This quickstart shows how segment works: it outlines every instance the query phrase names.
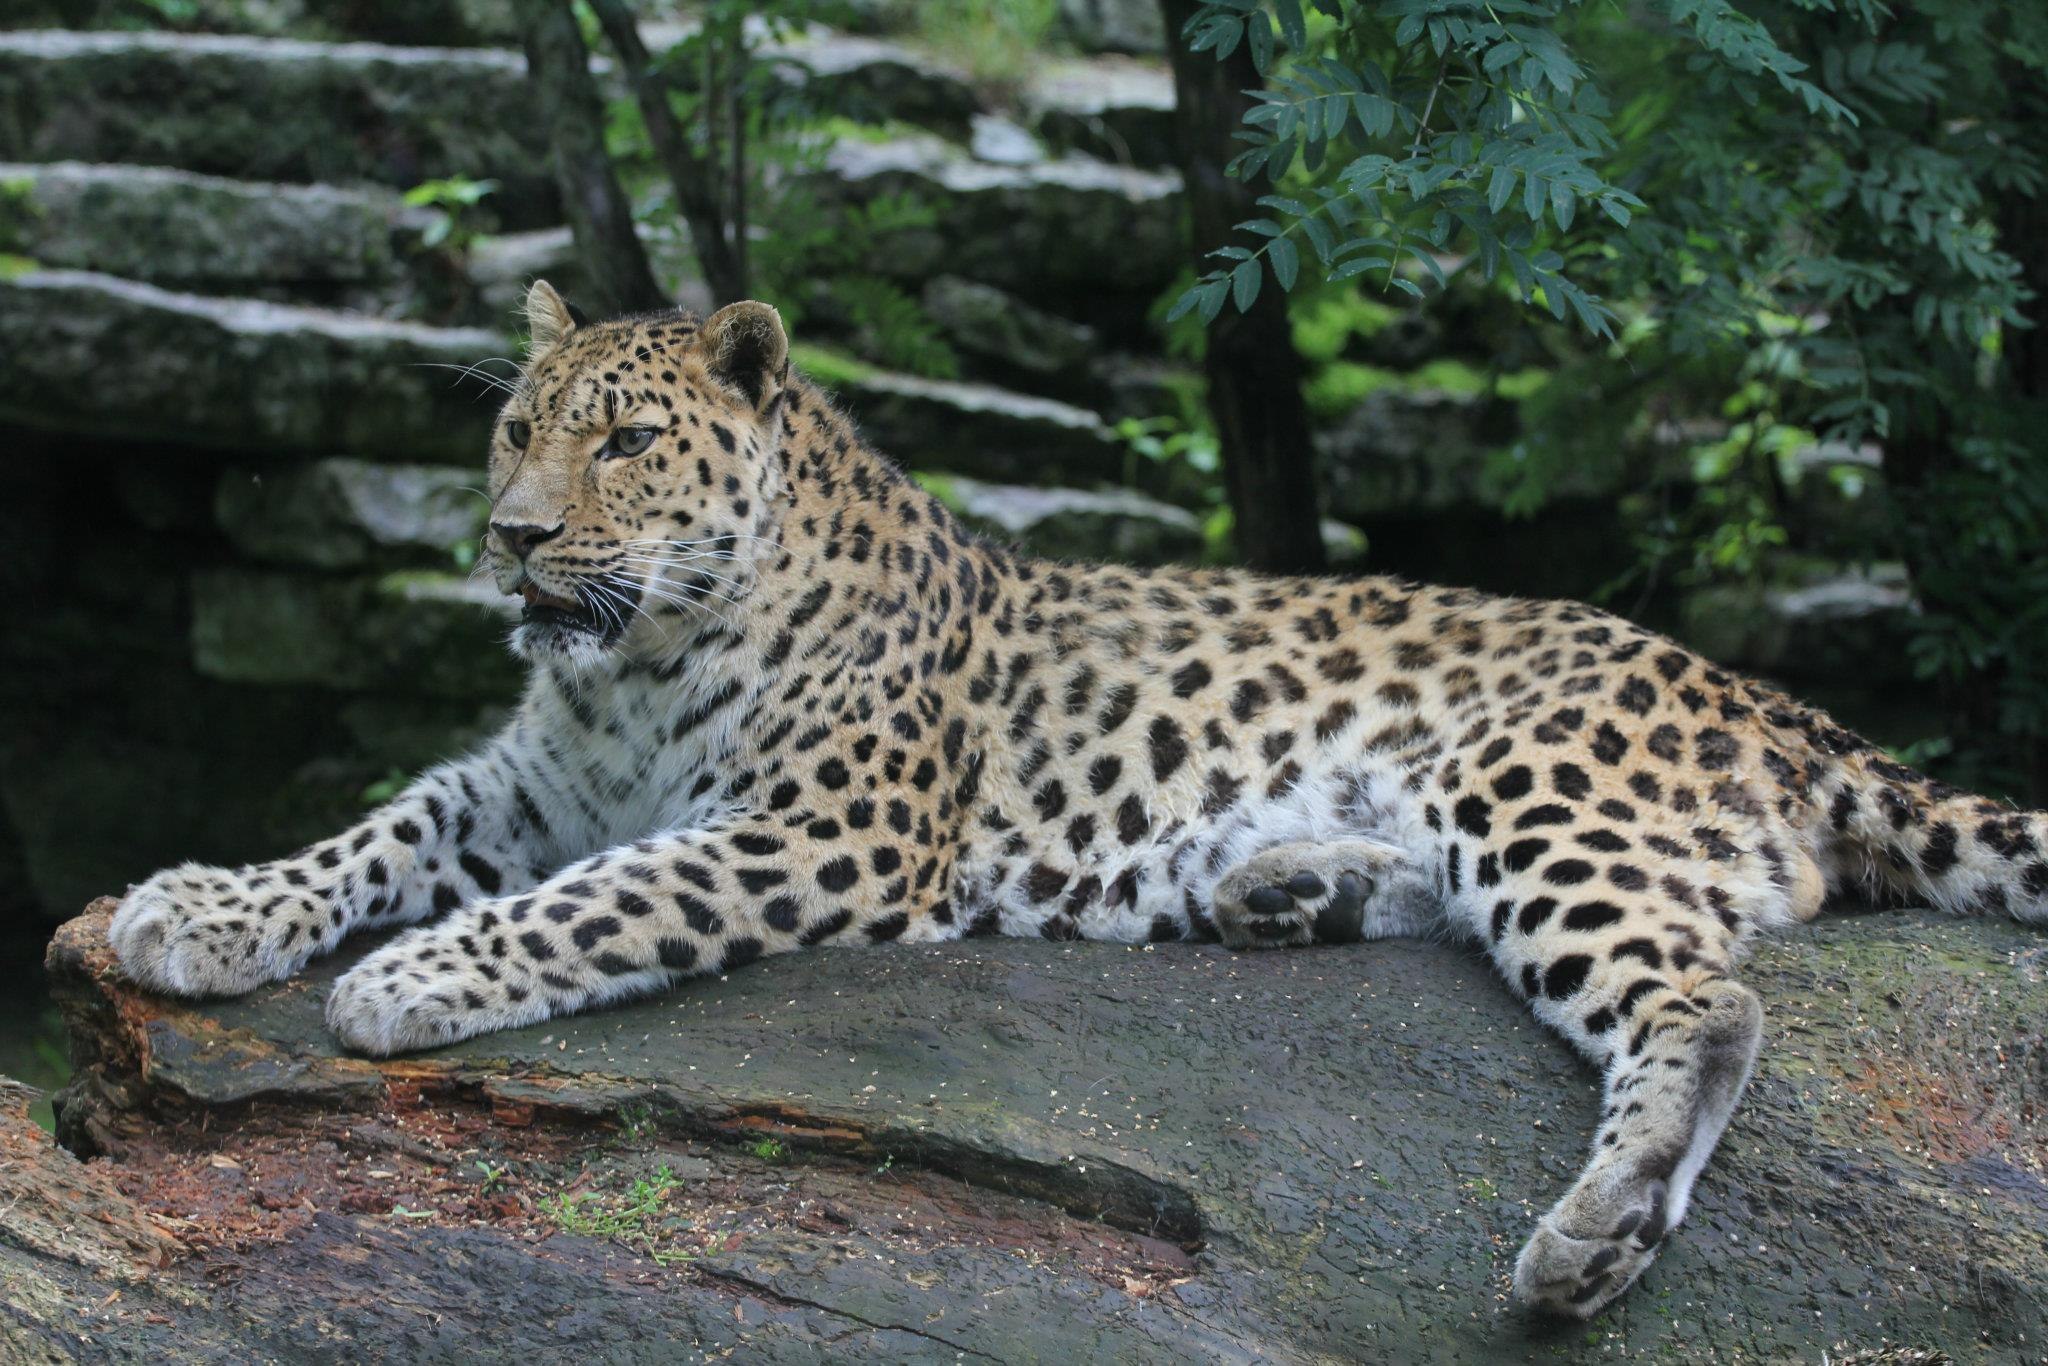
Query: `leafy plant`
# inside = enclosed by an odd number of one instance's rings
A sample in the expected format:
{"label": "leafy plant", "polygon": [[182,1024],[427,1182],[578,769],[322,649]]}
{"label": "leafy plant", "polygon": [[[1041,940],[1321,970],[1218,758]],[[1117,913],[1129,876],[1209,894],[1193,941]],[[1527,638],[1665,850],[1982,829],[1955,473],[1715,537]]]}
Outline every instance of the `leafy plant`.
{"label": "leafy plant", "polygon": [[874,272],[870,263],[929,241],[938,225],[935,211],[924,199],[912,194],[885,194],[857,204],[827,207],[797,186],[787,186],[765,210],[770,229],[757,256],[763,287],[777,302],[791,328],[801,327],[808,317],[827,322],[849,337],[856,351],[882,365],[934,378],[955,378],[959,372],[958,357],[919,302],[894,281]]}
{"label": "leafy plant", "polygon": [[886,195],[858,204],[821,204],[805,184],[837,138],[866,128],[814,106],[768,45],[790,37],[814,22],[843,18],[844,5],[825,0],[716,0],[700,8],[697,25],[659,54],[646,50],[623,0],[589,0],[593,28],[601,28],[627,68],[633,93],[609,104],[606,139],[611,155],[630,170],[637,190],[636,215],[650,236],[658,238],[685,220],[699,268],[720,301],[758,295],[774,299],[793,328],[808,314],[846,334],[863,353],[886,365],[941,379],[958,374],[957,359],[917,300],[870,264],[937,225],[933,210],[912,195]]}
{"label": "leafy plant", "polygon": [[1059,16],[1058,0],[949,0],[942,4],[911,4],[904,7],[920,41],[965,68],[978,83],[1004,91],[1019,87],[1040,55]]}
{"label": "leafy plant", "polygon": [[1815,442],[1880,447],[1896,516],[1881,541],[1821,546],[1841,558],[1880,552],[1905,559],[1919,604],[1913,660],[1944,691],[1955,727],[1980,738],[1954,750],[1953,773],[1998,754],[2006,788],[2048,790],[2048,572],[2037,550],[2048,530],[2048,463],[2037,458],[2048,383],[2021,330],[2048,273],[2034,244],[2047,168],[2036,131],[2048,106],[2048,9],[1982,0],[1759,0],[1738,10],[1724,0],[1650,0],[1625,10],[1564,0],[1223,0],[1203,6],[1181,36],[1200,51],[1248,50],[1266,77],[1230,171],[1267,189],[1261,207],[1174,304],[1182,318],[1246,307],[1264,287],[1364,286],[1390,297],[1510,289],[1560,373],[1522,402],[1523,435],[1488,468],[1511,509],[1526,514],[1588,466],[1624,466],[1645,556],[1633,584],[1763,576],[1784,547],[1788,457]]}
{"label": "leafy plant", "polygon": [[694,1254],[673,1245],[673,1235],[681,1223],[667,1212],[669,1198],[682,1187],[681,1180],[666,1163],[650,1175],[633,1179],[622,1192],[587,1191],[558,1193],[538,1201],[538,1210],[564,1232],[574,1235],[620,1241],[663,1266],[686,1260]]}
{"label": "leafy plant", "polygon": [[484,201],[500,187],[495,179],[475,179],[458,176],[425,181],[404,192],[403,201],[409,207],[430,210],[431,214],[420,234],[420,244],[429,249],[443,248],[458,254],[465,253],[495,225],[491,217],[482,207]]}

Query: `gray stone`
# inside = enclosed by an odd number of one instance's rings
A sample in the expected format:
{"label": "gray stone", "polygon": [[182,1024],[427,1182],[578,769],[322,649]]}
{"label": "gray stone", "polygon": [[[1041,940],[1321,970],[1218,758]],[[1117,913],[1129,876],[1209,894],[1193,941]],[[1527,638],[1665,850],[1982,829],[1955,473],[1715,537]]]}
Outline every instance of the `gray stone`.
{"label": "gray stone", "polygon": [[1097,347],[1095,330],[1045,312],[996,287],[948,275],[931,277],[920,295],[925,311],[954,348],[1009,382],[1024,381],[1039,389],[1062,389],[1069,392],[1091,388],[1089,369]]}
{"label": "gray stone", "polygon": [[1091,368],[1092,377],[1100,392],[1099,406],[1106,420],[1113,423],[1132,418],[1140,420],[1182,414],[1198,408],[1203,402],[1206,384],[1198,370],[1156,356],[1117,351],[1098,356]]}
{"label": "gray stone", "polygon": [[349,568],[422,560],[446,564],[453,547],[473,543],[482,532],[488,509],[487,499],[476,487],[483,479],[479,470],[437,466],[383,465],[348,459],[331,459],[269,471],[230,470],[223,474],[215,497],[218,523],[239,550],[257,559],[326,568]]}
{"label": "gray stone", "polygon": [[815,352],[797,357],[812,379],[828,387],[879,449],[910,469],[943,469],[1003,482],[1090,485],[1119,479],[1123,453],[1110,430],[1094,412],[1055,400],[1016,393],[992,385],[933,380],[836,362]]}
{"label": "gray stone", "polygon": [[1173,121],[1175,89],[1171,73],[1161,64],[1121,58],[1099,58],[1090,60],[1049,61],[1039,66],[1029,78],[1021,95],[1027,118],[1040,137],[1057,148],[1076,151],[1119,164],[1166,167],[1178,164]]}
{"label": "gray stone", "polygon": [[560,226],[515,233],[489,235],[474,243],[465,268],[481,316],[503,319],[520,316],[526,291],[534,279],[547,279],[569,301],[589,296],[587,278],[569,226]]}
{"label": "gray stone", "polygon": [[264,453],[359,454],[373,459],[480,462],[495,405],[486,386],[455,373],[461,367],[511,352],[511,343],[499,333],[477,328],[440,328],[253,300],[205,298],[91,272],[33,271],[0,283],[0,419],[32,427],[182,442]]}
{"label": "gray stone", "polygon": [[[1765,1045],[1756,1076],[1679,1229],[1637,1286],[1589,1325],[1538,1321],[1508,1306],[1505,1291],[1520,1239],[1576,1172],[1598,1119],[1597,1074],[1527,1016],[1484,959],[1452,945],[1405,941],[1269,952],[1000,940],[805,951],[677,985],[649,999],[382,1064],[341,1056],[319,1021],[325,988],[362,948],[240,1001],[183,1006],[125,988],[105,945],[106,900],[59,932],[49,962],[83,1070],[58,1101],[59,1132],[108,1154],[89,1169],[146,1190],[150,1172],[236,1183],[238,1214],[258,1187],[312,1206],[257,1258],[213,1251],[131,1283],[122,1314],[95,1314],[93,1331],[140,1358],[157,1343],[232,1341],[263,1355],[508,1359],[561,1345],[593,1360],[675,1360],[677,1343],[752,1360],[1244,1361],[1819,1361],[1889,1344],[2001,1361],[2033,1359],[2048,1336],[2048,1200],[2036,1066],[2048,1017],[2038,934],[2014,923],[1909,912],[1833,917],[1769,936],[1740,972],[1766,1003]],[[563,1191],[616,1188],[678,1152],[714,1163],[730,1196],[680,1208],[658,1237],[691,1257],[665,1274],[646,1243],[535,1235],[517,1212]],[[1,1266],[19,1322],[65,1324],[110,1293],[75,1254],[15,1242]],[[494,1215],[448,1188],[481,1154],[512,1169],[512,1215]],[[53,1202],[101,1209],[74,1237],[149,1227],[119,1203]],[[391,1218],[418,1191],[455,1196],[430,1218]],[[1114,1253],[1092,1272],[1074,1262],[1075,1246]],[[784,1154],[767,1170],[748,1151],[767,1138]]]}
{"label": "gray stone", "polygon": [[[568,226],[481,237],[471,248],[463,265],[476,319],[490,323],[523,316],[523,301],[528,288],[535,279],[547,279],[571,304],[592,296],[587,273]],[[715,307],[708,289],[697,272],[686,231],[659,224],[640,224],[639,233],[659,280],[663,281],[677,305],[707,316]]]}
{"label": "gray stone", "polygon": [[1910,657],[1904,647],[1917,608],[1904,565],[1889,562],[1855,568],[1817,562],[1795,568],[1778,582],[1719,584],[1691,591],[1682,603],[1683,636],[1694,648],[1721,663],[1783,679],[1853,680],[1865,687],[1888,681],[1903,684],[1914,678]]}
{"label": "gray stone", "polygon": [[1167,34],[1158,0],[1059,0],[1059,10],[1065,33],[1083,50],[1135,53],[1162,53],[1166,50]]}
{"label": "gray stone", "polygon": [[[1370,394],[1334,427],[1318,436],[1326,509],[1344,521],[1397,513],[1434,512],[1461,506],[1488,506],[1496,502],[1483,479],[1488,450],[1512,433],[1510,410],[1487,399],[1439,390],[1389,387]],[[1574,471],[1563,474],[1555,491],[1559,498],[1604,492],[1609,478],[1604,472]]]}
{"label": "gray stone", "polygon": [[310,685],[346,691],[403,690],[431,696],[504,700],[516,693],[523,672],[501,644],[513,615],[511,602],[489,586],[446,575],[411,573],[359,579],[339,579],[260,570],[226,569],[197,572],[193,577],[193,664],[202,675],[225,681],[270,685]]}
{"label": "gray stone", "polygon": [[1044,151],[1030,132],[1009,119],[994,114],[977,114],[973,118],[969,143],[970,153],[978,160],[998,165],[1029,166],[1044,159]]}
{"label": "gray stone", "polygon": [[156,167],[61,162],[45,165],[0,162],[0,250],[30,258],[43,267],[92,270],[174,287],[219,291],[262,286],[361,287],[387,282],[399,271],[393,239],[403,215],[397,195],[389,191],[275,184],[227,179]]}
{"label": "gray stone", "polygon": [[[759,15],[745,21],[752,40],[757,71],[803,99],[809,108],[866,123],[900,122],[918,125],[956,137],[965,137],[982,103],[966,72],[931,52],[879,37],[843,32],[823,24],[810,23],[779,34]],[[651,52],[660,53],[693,36],[702,27],[695,18],[641,22],[640,34]],[[670,71],[678,89],[695,90],[699,72],[687,65]]]}
{"label": "gray stone", "polygon": [[964,72],[927,53],[885,40],[836,32],[819,24],[782,41],[763,44],[758,54],[763,60],[783,62],[785,72],[794,68],[804,95],[817,107],[867,122],[903,121],[958,135],[966,132],[982,104]]}
{"label": "gray stone", "polygon": [[367,3],[363,0],[186,0],[141,11],[129,0],[12,0],[0,28],[134,29],[145,12],[151,27],[192,32],[245,34],[324,41],[366,40],[383,43],[465,46],[484,44],[518,45],[519,31],[510,0],[407,0],[403,3]]}
{"label": "gray stone", "polygon": [[1105,560],[1148,565],[1199,560],[1205,546],[1201,521],[1188,511],[1129,490],[1092,491],[993,484],[959,475],[933,474],[921,481],[972,525],[1003,538],[1017,541],[1035,553],[1059,559],[1087,561]]}
{"label": "gray stone", "polygon": [[374,182],[401,189],[435,178],[467,176],[501,181],[488,206],[509,228],[554,222],[556,194],[540,129],[533,118],[521,57],[510,52],[165,33],[0,32],[0,159],[35,162],[69,160],[156,165],[251,179],[296,182]]}
{"label": "gray stone", "polygon": [[879,142],[848,138],[836,142],[825,155],[823,171],[809,178],[822,197],[859,202],[888,193],[916,195],[934,207],[939,222],[928,243],[908,243],[876,266],[918,279],[939,259],[952,272],[1039,298],[1064,296],[1096,301],[1104,295],[1154,295],[1176,276],[1185,254],[1178,202],[1180,183],[1177,175],[1121,167],[1075,154],[1024,167],[988,164],[937,137],[915,136]]}

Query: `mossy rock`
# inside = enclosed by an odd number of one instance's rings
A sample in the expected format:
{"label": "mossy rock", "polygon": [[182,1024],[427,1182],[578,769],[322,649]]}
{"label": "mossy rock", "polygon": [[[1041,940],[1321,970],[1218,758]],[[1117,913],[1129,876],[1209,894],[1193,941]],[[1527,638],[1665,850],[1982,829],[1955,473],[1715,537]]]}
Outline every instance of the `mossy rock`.
{"label": "mossy rock", "polygon": [[264,453],[360,454],[373,458],[479,463],[495,407],[488,387],[453,373],[465,365],[507,352],[510,342],[498,332],[473,328],[441,328],[247,299],[204,298],[104,275],[72,271],[34,271],[0,282],[0,418],[27,426]]}
{"label": "mossy rock", "polygon": [[542,129],[533,118],[522,58],[512,52],[321,43],[231,35],[118,32],[0,32],[0,160],[35,162],[70,160],[164,166],[225,176],[293,182],[370,182],[401,189],[434,179],[466,176],[500,181],[489,205],[507,228],[542,226],[559,218]]}

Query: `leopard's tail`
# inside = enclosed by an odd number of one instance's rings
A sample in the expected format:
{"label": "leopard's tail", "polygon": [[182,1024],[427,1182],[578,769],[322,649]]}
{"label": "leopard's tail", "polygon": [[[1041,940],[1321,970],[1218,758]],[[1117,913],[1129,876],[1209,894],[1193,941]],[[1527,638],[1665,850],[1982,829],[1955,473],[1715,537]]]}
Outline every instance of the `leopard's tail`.
{"label": "leopard's tail", "polygon": [[1883,751],[1836,727],[1805,727],[1815,781],[1811,788],[1830,885],[1880,891],[1957,914],[2008,916],[2024,923],[2048,925],[2048,813],[2021,810],[1942,784],[1890,759]]}

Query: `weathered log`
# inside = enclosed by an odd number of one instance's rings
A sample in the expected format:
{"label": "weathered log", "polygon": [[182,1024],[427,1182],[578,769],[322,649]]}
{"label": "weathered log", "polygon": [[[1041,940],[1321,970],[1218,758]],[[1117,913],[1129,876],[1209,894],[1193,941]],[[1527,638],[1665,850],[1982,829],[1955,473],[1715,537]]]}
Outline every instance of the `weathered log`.
{"label": "weathered log", "polygon": [[1764,945],[1746,973],[1769,1010],[1765,1059],[1685,1225],[1637,1288],[1591,1325],[1555,1325],[1510,1308],[1507,1281],[1521,1236],[1576,1170],[1597,1105],[1591,1072],[1529,1019],[1477,958],[1450,947],[1405,942],[1263,953],[1008,941],[812,952],[693,982],[640,1004],[380,1064],[342,1056],[319,1026],[323,989],[348,958],[242,1001],[180,1005],[127,988],[105,944],[106,901],[60,930],[49,959],[81,1066],[57,1104],[68,1155],[26,1124],[21,1091],[0,1091],[0,1357],[34,1361],[139,1357],[506,1359],[559,1349],[593,1360],[676,1360],[736,1351],[746,1360],[1444,1360],[1939,1360],[2039,1360],[2048,1342],[2048,990],[2039,938],[2018,926],[1906,912],[1832,918]]}

